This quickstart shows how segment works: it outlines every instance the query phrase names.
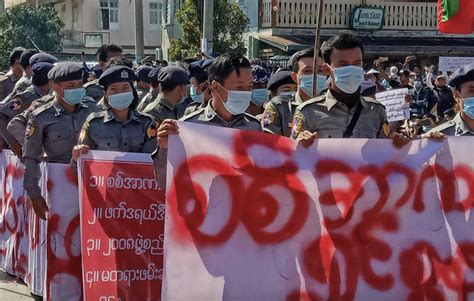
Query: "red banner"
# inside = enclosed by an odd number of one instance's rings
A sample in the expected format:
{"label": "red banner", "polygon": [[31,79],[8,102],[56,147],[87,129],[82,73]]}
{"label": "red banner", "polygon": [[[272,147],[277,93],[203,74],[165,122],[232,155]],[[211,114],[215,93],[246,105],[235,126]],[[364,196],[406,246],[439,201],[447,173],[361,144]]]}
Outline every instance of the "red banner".
{"label": "red banner", "polygon": [[[100,153],[93,152],[89,158],[83,159],[80,170],[81,227],[83,263],[83,283],[85,300],[161,300],[161,288],[163,268],[164,215],[165,217],[164,194],[157,186],[149,156],[133,155],[127,160],[122,157],[98,158]],[[109,156],[113,153],[104,153]]]}

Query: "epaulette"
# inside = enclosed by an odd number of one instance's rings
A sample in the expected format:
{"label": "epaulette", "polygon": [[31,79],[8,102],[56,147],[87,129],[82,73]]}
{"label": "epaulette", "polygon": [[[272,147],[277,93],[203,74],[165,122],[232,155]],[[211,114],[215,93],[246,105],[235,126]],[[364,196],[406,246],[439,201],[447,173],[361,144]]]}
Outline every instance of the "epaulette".
{"label": "epaulette", "polygon": [[363,97],[364,101],[375,104],[380,105],[384,107],[385,107],[385,106],[374,98],[370,97]]}
{"label": "epaulette", "polygon": [[50,108],[54,105],[54,101],[48,101],[50,102],[46,102],[40,105],[30,112],[32,116],[37,116]]}
{"label": "epaulette", "polygon": [[191,118],[196,116],[202,113],[205,109],[206,108],[201,108],[197,110],[192,113],[191,113],[180,118],[179,121],[185,121],[191,119]]}
{"label": "epaulette", "polygon": [[89,122],[95,119],[101,118],[105,116],[107,113],[107,111],[96,111],[98,112],[93,112],[89,114],[86,120],[86,122]]}
{"label": "epaulette", "polygon": [[282,96],[278,95],[280,96],[276,96],[271,99],[270,102],[275,106],[279,105],[283,103],[286,103],[293,100],[294,99],[294,95],[293,97],[289,96]]}
{"label": "epaulette", "polygon": [[89,96],[85,96],[82,101],[83,102],[88,103],[86,102],[91,102],[96,103],[94,99],[93,98]]}
{"label": "epaulette", "polygon": [[310,100],[303,102],[299,107],[301,111],[304,107],[305,107],[313,104],[322,102],[326,100],[326,95],[322,95],[315,98],[309,99]]}
{"label": "epaulette", "polygon": [[425,135],[428,134],[435,132],[441,132],[456,125],[456,122],[453,120],[451,120],[435,127],[428,131]]}
{"label": "epaulette", "polygon": [[97,79],[89,82],[87,82],[87,83],[82,86],[87,89],[89,87],[93,85],[98,85],[98,81]]}
{"label": "epaulette", "polygon": [[261,122],[257,117],[252,115],[248,113],[244,113],[246,117],[247,117],[254,120],[259,123]]}

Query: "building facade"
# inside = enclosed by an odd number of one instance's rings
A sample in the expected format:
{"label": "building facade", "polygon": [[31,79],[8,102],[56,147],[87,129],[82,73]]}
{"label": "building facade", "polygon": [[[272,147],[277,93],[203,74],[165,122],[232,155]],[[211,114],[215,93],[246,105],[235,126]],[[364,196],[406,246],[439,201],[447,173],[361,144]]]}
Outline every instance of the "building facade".
{"label": "building facade", "polygon": [[[474,35],[466,35],[462,36],[441,34],[438,30],[437,25],[438,7],[437,0],[413,0],[409,1],[371,0],[325,0],[323,17],[321,29],[321,37],[323,41],[342,30],[353,30],[364,42],[367,61],[371,58],[382,56],[388,56],[392,59],[403,60],[407,54],[416,55],[421,63],[436,62],[439,55],[450,56],[471,56],[474,51]],[[248,43],[249,56],[267,59],[276,58],[283,59],[298,50],[309,47],[313,48],[317,16],[317,0],[260,0],[256,1],[244,0],[246,5],[256,5],[258,10],[258,29],[250,32]],[[379,16],[380,20],[370,20],[374,16]],[[363,23],[359,20],[361,16],[367,19]],[[365,10],[355,10],[361,6]]]}
{"label": "building facade", "polygon": [[[79,54],[84,51],[87,54],[93,54],[103,44],[117,44],[124,48],[124,53],[134,53],[135,46],[135,24],[134,1],[128,0],[38,0],[34,1],[28,0],[6,0],[7,8],[14,5],[25,3],[29,5],[41,5],[48,4],[54,6],[64,24],[63,52],[73,54]],[[154,55],[161,46],[162,38],[163,15],[164,9],[163,0],[143,0],[143,8],[144,38],[145,54]]]}

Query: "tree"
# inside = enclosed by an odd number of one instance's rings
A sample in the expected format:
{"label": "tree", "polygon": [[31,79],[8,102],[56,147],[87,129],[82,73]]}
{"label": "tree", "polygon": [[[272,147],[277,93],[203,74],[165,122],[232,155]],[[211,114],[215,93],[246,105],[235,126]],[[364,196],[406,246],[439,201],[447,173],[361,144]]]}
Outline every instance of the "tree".
{"label": "tree", "polygon": [[[213,41],[214,42],[213,51],[219,53],[234,51],[245,55],[245,48],[243,40],[243,33],[248,29],[249,19],[240,8],[235,1],[221,0],[214,0]],[[179,60],[187,56],[193,56],[200,53],[200,46],[202,34],[203,22],[203,0],[186,0],[176,14],[177,21],[181,24],[182,30],[181,37],[177,40],[172,41],[170,52],[171,60]]]}
{"label": "tree", "polygon": [[41,51],[61,51],[62,30],[64,25],[53,6],[43,6],[36,8],[25,5],[16,5],[4,12],[0,17],[0,58],[2,66],[8,65],[8,56],[10,51],[15,47],[21,46],[29,49],[36,48],[32,42],[33,41]]}

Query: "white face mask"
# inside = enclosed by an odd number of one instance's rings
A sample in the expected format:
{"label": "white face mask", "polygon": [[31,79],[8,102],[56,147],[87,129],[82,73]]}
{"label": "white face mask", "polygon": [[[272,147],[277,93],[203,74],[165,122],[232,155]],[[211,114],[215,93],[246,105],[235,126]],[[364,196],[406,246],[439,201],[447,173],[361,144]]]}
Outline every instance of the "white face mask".
{"label": "white face mask", "polygon": [[229,90],[225,89],[221,84],[221,86],[228,94],[227,101],[224,102],[221,98],[221,100],[226,110],[233,115],[239,115],[244,113],[247,109],[251,101],[252,91],[241,91]]}

